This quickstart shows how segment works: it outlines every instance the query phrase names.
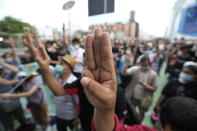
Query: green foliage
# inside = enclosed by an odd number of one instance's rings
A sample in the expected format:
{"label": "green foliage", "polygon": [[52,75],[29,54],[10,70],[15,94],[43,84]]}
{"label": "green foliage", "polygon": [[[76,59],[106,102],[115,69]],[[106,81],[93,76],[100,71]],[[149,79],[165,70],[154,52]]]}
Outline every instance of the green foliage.
{"label": "green foliage", "polygon": [[0,36],[4,38],[7,38],[11,36],[17,38],[19,35],[20,37],[22,33],[23,34],[26,29],[32,30],[32,26],[28,23],[23,22],[15,18],[9,16],[5,16],[7,17],[4,17],[4,19],[0,21]]}
{"label": "green foliage", "polygon": [[159,41],[161,40],[163,40],[165,39],[161,37],[158,37],[154,39]]}

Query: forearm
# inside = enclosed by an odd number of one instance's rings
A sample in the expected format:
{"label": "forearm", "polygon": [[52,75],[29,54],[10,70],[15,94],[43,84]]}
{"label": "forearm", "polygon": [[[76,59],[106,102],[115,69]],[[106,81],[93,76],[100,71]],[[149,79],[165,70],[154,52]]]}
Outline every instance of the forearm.
{"label": "forearm", "polygon": [[64,31],[63,33],[63,37],[64,43],[67,49],[69,47],[69,43],[66,37],[66,33]]}
{"label": "forearm", "polygon": [[25,97],[29,97],[30,95],[30,93],[25,93],[27,92],[23,93],[19,93],[15,94],[10,94],[10,98],[16,98]]}
{"label": "forearm", "polygon": [[16,57],[16,52],[14,48],[14,47],[11,48],[13,56],[15,59]]}
{"label": "forearm", "polygon": [[128,69],[128,64],[129,63],[125,62],[122,74],[124,75],[128,75],[127,74],[126,70]]}
{"label": "forearm", "polygon": [[16,80],[8,80],[1,78],[0,79],[0,84],[7,85],[13,85],[18,83],[18,81]]}
{"label": "forearm", "polygon": [[115,123],[114,114],[115,114],[114,110],[107,110],[109,111],[103,110],[104,111],[95,108],[94,111],[94,126],[96,131],[113,131],[113,130],[115,127]]}
{"label": "forearm", "polygon": [[46,70],[42,70],[42,74],[46,83],[52,92],[57,96],[61,96],[65,95],[65,93],[63,89],[59,83],[58,83],[54,77],[52,72],[48,69]]}
{"label": "forearm", "polygon": [[14,72],[18,72],[18,68],[15,67],[9,64],[5,63],[1,61],[0,60],[0,65],[1,65],[13,71]]}
{"label": "forearm", "polygon": [[146,83],[142,85],[147,89],[151,91],[155,91],[156,89],[156,87],[150,85]]}

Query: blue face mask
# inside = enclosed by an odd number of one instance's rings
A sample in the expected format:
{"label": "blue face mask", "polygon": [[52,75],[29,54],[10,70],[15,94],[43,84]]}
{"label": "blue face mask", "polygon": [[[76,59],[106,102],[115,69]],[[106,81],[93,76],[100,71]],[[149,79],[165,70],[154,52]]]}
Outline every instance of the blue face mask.
{"label": "blue face mask", "polygon": [[145,50],[145,54],[149,55],[150,54],[153,52],[151,50],[147,50],[146,52]]}
{"label": "blue face mask", "polygon": [[74,46],[76,50],[77,49],[79,48],[79,45],[76,45]]}
{"label": "blue face mask", "polygon": [[63,66],[59,65],[56,65],[55,68],[55,72],[58,74],[62,74],[63,72]]}
{"label": "blue face mask", "polygon": [[191,82],[192,80],[192,76],[189,74],[182,72],[179,74],[179,78],[180,78],[186,81]]}

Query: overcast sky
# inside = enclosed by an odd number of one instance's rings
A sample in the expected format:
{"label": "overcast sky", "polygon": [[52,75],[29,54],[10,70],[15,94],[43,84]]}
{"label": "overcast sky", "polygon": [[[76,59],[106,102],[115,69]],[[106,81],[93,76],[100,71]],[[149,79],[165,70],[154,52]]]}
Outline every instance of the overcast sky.
{"label": "overcast sky", "polygon": [[[163,36],[166,28],[169,23],[169,21],[171,10],[174,4],[175,0],[115,0],[115,12],[113,15],[113,20],[109,19],[109,17],[106,19],[102,19],[106,17],[103,17],[100,19],[92,17],[93,18],[88,18],[88,0],[74,0],[77,2],[71,11],[72,27],[73,30],[80,29],[87,30],[88,24],[91,24],[99,22],[102,23],[111,23],[115,21],[126,21],[129,17],[129,12],[134,9],[136,13],[136,20],[140,25],[140,29],[149,34],[159,36]],[[61,29],[62,23],[68,24],[69,14],[68,16],[69,11],[63,11],[62,8],[63,4],[68,0],[0,0],[0,19],[7,15],[12,16],[18,18],[23,21],[28,22],[33,25],[34,25],[38,28],[46,28],[47,25],[49,27]]]}

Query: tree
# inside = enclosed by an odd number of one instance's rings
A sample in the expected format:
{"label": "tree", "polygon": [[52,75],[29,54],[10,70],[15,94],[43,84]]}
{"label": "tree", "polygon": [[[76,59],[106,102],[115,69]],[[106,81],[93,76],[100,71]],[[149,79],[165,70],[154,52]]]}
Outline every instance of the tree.
{"label": "tree", "polygon": [[20,35],[23,34],[26,29],[28,29],[32,30],[32,26],[28,23],[23,22],[15,18],[9,16],[5,16],[7,17],[4,17],[4,19],[0,21],[0,36],[4,38],[7,38],[11,36],[16,38],[18,33]]}

